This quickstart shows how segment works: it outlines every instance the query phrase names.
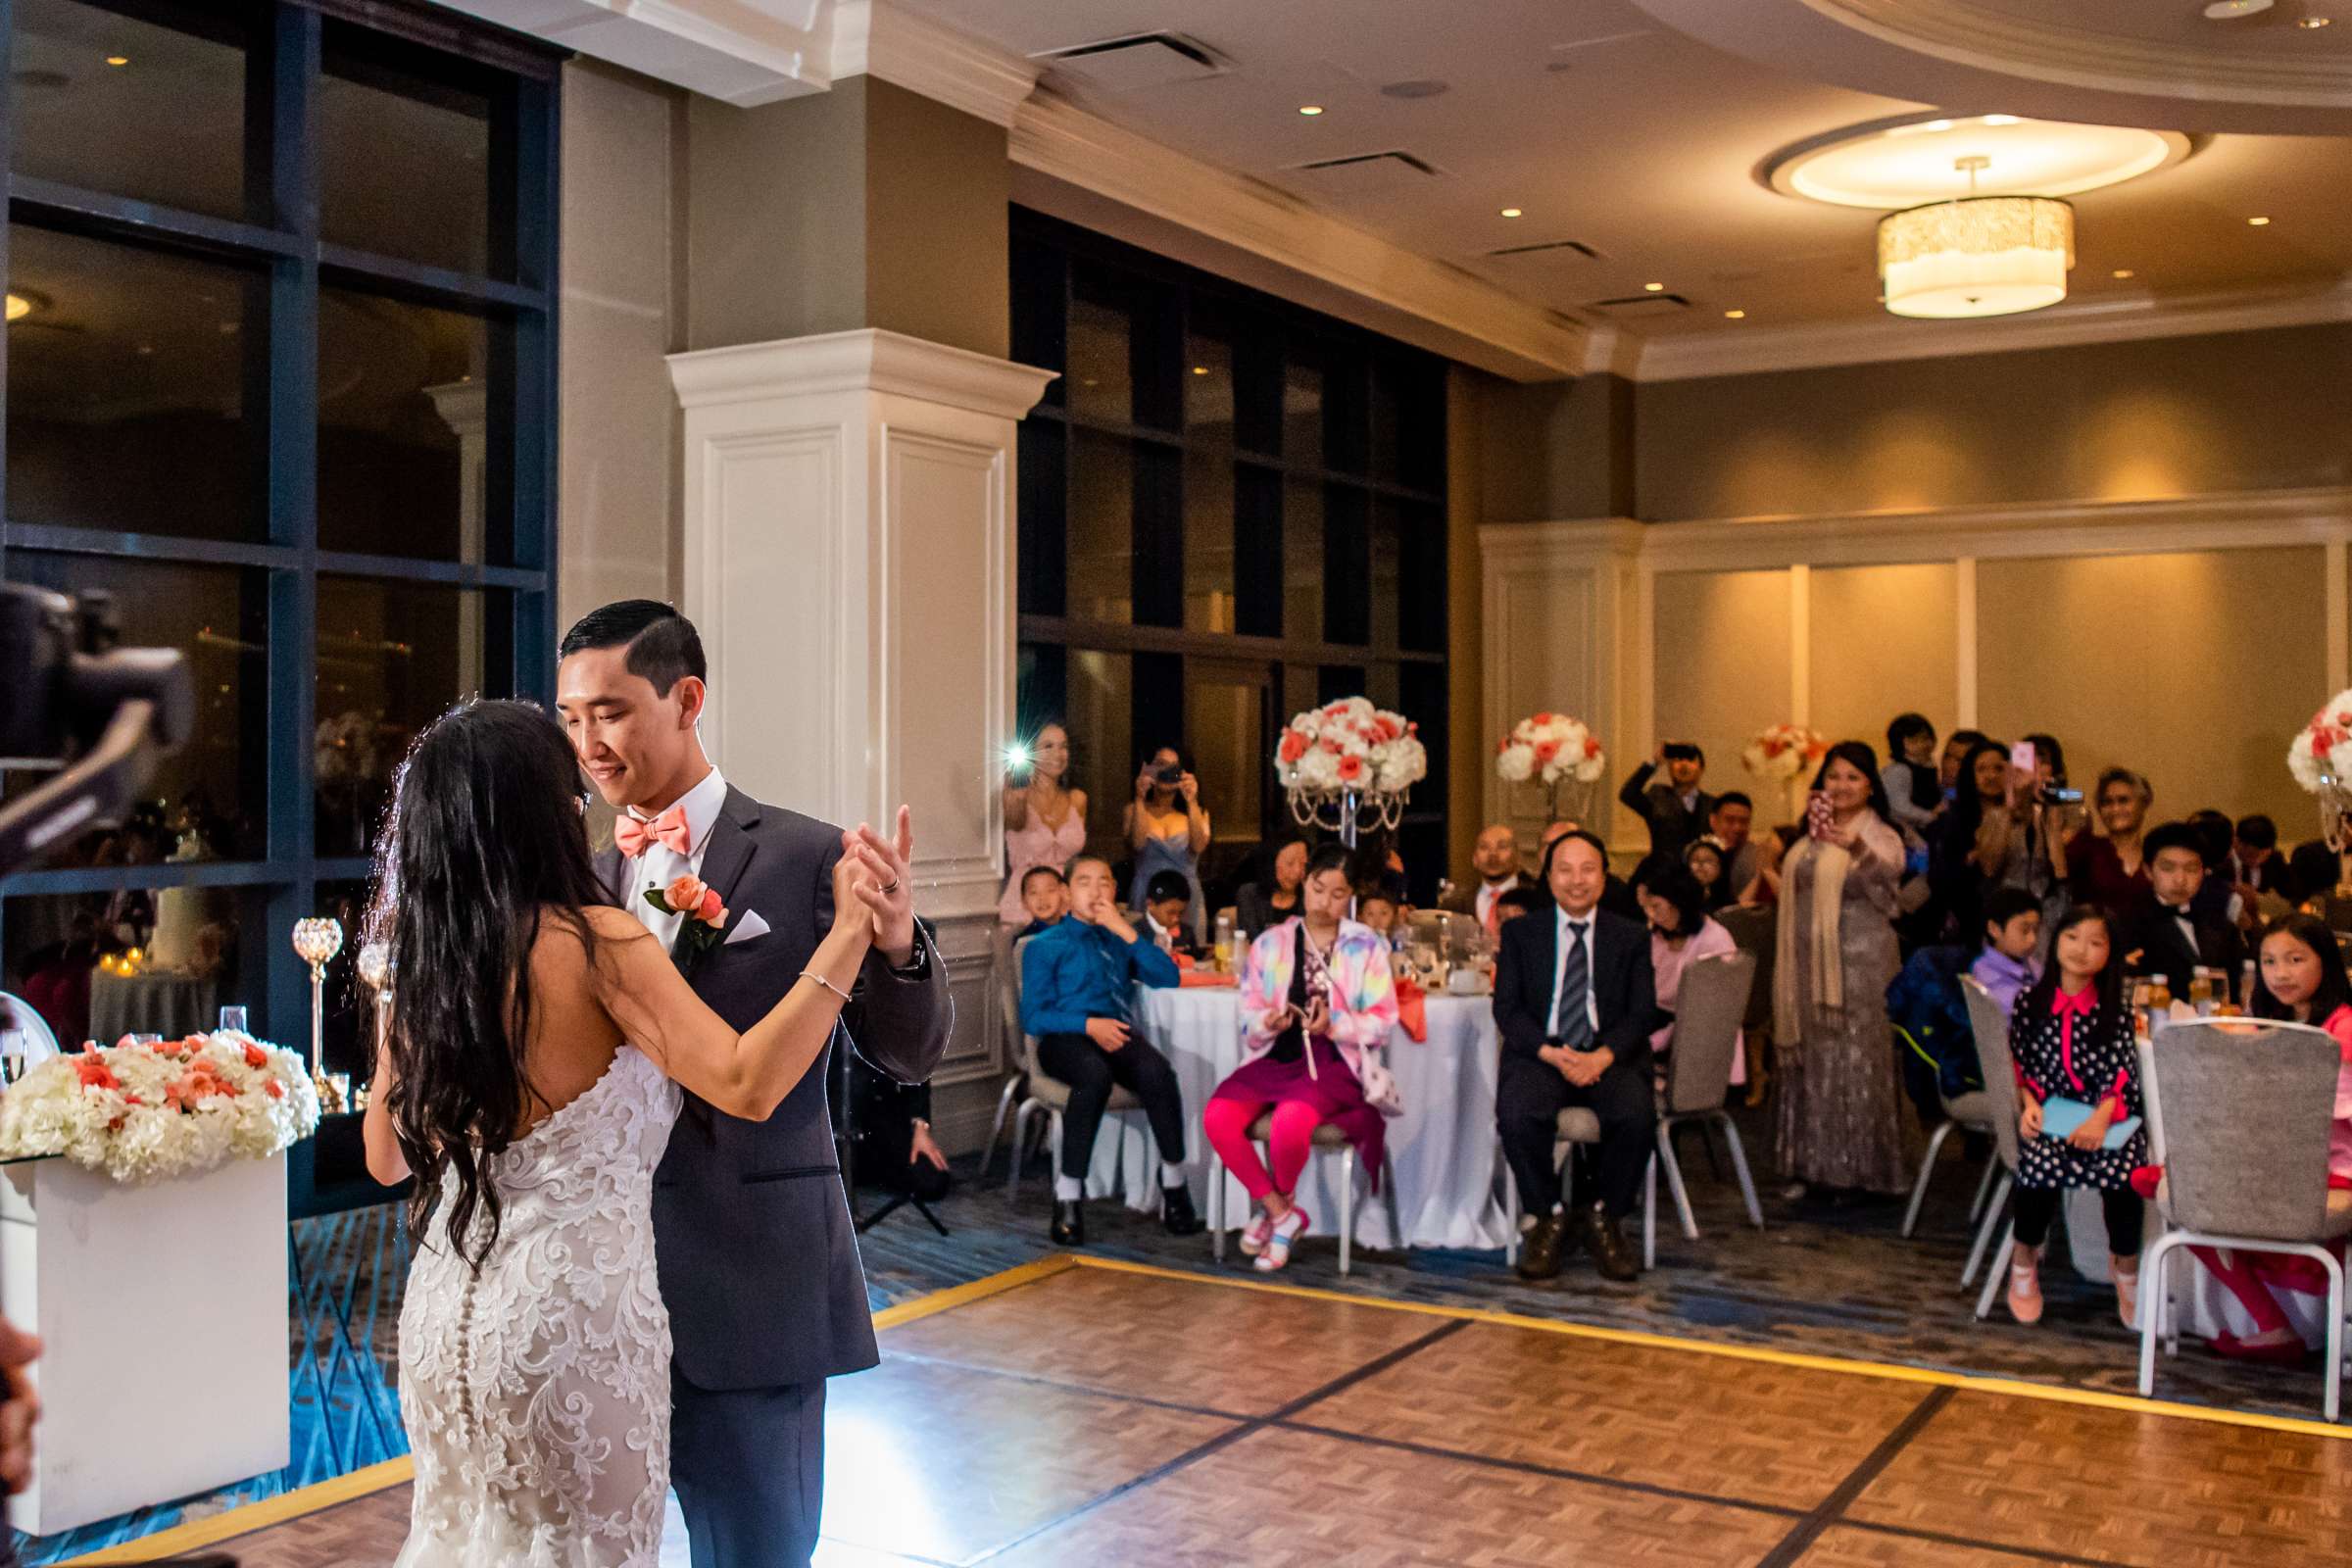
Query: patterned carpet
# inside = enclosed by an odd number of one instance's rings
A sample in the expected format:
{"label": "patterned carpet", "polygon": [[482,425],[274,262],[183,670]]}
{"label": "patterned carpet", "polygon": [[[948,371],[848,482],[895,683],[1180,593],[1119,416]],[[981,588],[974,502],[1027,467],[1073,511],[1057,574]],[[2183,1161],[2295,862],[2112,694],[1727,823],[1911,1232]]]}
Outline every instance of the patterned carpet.
{"label": "patterned carpet", "polygon": [[[1900,1203],[1783,1202],[1766,1190],[1766,1231],[1747,1227],[1734,1186],[1713,1176],[1693,1138],[1684,1156],[1702,1240],[1690,1243],[1662,1215],[1657,1268],[1634,1286],[1607,1286],[1578,1257],[1548,1286],[1521,1283],[1494,1252],[1357,1253],[1352,1275],[1339,1277],[1334,1243],[1306,1243],[1288,1275],[1298,1283],[1396,1299],[1473,1306],[1665,1335],[2129,1393],[2135,1388],[2136,1341],[2116,1322],[2110,1290],[2079,1281],[2062,1262],[2044,1270],[2048,1312],[2039,1328],[2019,1328],[1999,1312],[1980,1325],[1957,1282],[1969,1240],[1966,1216],[1977,1170],[1951,1158],[1936,1179],[1917,1239],[1899,1240]],[[393,1385],[399,1295],[410,1253],[397,1211],[390,1206],[297,1222],[290,1235],[295,1302],[291,1348],[294,1462],[285,1470],[227,1490],[49,1539],[19,1538],[27,1564],[49,1564],[406,1452]],[[972,1184],[972,1161],[959,1162],[957,1190],[936,1209],[953,1234],[941,1238],[912,1209],[901,1209],[862,1239],[870,1298],[876,1308],[1024,1263],[1052,1251],[1045,1235],[1050,1186],[1040,1161],[1013,1202],[1004,1195],[1001,1154],[986,1186]],[[2163,1367],[2158,1393],[2165,1399],[2291,1415],[2317,1415],[2319,1371],[2244,1367],[2189,1344]],[[1088,1205],[1091,1252],[1209,1272],[1208,1238],[1171,1239],[1152,1220],[1101,1200]],[[1766,1146],[1759,1127],[1743,1129],[1752,1150]]]}

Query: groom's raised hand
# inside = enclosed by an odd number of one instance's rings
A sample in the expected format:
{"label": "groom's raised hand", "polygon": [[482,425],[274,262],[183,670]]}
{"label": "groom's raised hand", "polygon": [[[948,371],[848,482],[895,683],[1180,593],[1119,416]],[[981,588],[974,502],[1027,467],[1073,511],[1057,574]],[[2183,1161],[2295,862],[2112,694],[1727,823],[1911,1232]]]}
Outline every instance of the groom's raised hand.
{"label": "groom's raised hand", "polygon": [[869,879],[858,887],[857,895],[872,913],[875,946],[893,966],[904,966],[912,960],[915,935],[910,867],[912,841],[910,809],[903,805],[897,812],[895,842],[884,839],[865,822],[843,834],[844,856],[856,858],[866,869]]}

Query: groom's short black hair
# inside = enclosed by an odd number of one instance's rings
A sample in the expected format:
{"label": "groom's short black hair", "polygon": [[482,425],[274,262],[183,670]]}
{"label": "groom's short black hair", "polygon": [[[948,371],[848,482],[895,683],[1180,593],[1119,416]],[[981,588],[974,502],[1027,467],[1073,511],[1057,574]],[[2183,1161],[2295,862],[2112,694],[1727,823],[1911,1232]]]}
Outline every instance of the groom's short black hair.
{"label": "groom's short black hair", "polygon": [[658,696],[666,697],[679,679],[688,676],[707,681],[707,664],[699,634],[693,624],[668,604],[643,599],[614,602],[588,612],[572,625],[560,644],[560,659],[587,650],[627,647],[626,669],[651,682]]}

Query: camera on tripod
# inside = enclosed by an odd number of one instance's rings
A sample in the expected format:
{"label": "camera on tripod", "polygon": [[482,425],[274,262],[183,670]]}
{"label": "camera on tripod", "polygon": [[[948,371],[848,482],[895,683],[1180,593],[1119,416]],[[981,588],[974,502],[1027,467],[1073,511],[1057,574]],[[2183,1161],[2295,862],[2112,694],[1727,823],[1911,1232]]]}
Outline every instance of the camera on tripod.
{"label": "camera on tripod", "polygon": [[76,599],[28,585],[0,583],[0,668],[13,672],[15,687],[0,713],[0,769],[55,770],[57,775],[0,812],[0,876],[18,870],[92,828],[119,824],[162,753],[185,742],[194,716],[193,687],[183,657],[176,649],[121,647],[111,595],[92,593]]}

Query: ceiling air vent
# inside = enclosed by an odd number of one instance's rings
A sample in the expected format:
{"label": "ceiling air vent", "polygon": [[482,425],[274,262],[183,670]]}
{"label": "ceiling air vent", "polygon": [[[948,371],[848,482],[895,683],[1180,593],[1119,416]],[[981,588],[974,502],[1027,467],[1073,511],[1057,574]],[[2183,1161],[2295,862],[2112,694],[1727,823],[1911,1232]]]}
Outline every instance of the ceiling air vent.
{"label": "ceiling air vent", "polygon": [[1124,92],[1214,76],[1229,70],[1226,61],[1198,40],[1179,33],[1155,32],[1106,40],[1048,53],[1039,57],[1058,72],[1086,85],[1106,92]]}
{"label": "ceiling air vent", "polygon": [[1591,302],[1584,309],[1613,318],[1640,318],[1673,315],[1689,309],[1690,304],[1688,298],[1672,292],[1644,293]]}
{"label": "ceiling air vent", "polygon": [[1485,254],[1492,259],[1528,258],[1543,258],[1563,262],[1598,259],[1599,253],[1582,241],[1561,240],[1497,249]]}
{"label": "ceiling air vent", "polygon": [[1403,151],[1392,150],[1328,159],[1296,166],[1291,171],[1296,187],[1321,194],[1338,196],[1383,194],[1417,187],[1439,172],[1422,159]]}

